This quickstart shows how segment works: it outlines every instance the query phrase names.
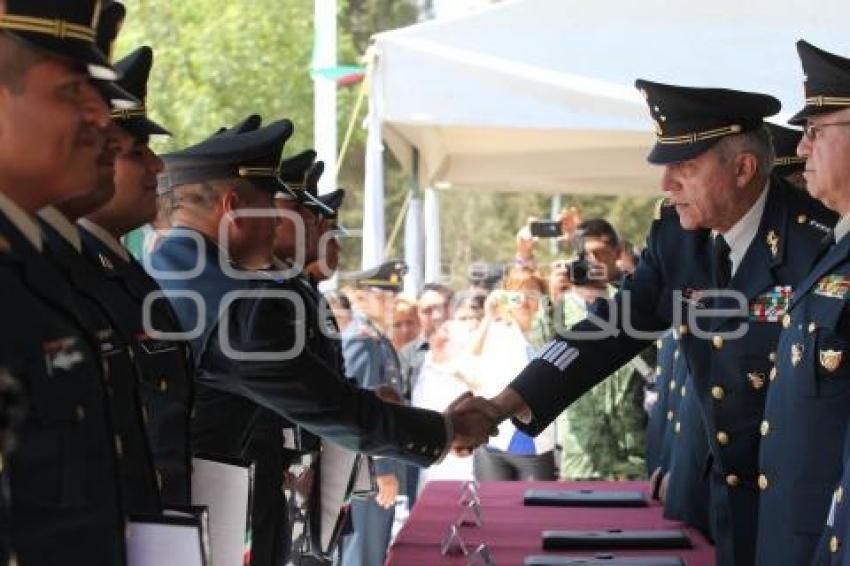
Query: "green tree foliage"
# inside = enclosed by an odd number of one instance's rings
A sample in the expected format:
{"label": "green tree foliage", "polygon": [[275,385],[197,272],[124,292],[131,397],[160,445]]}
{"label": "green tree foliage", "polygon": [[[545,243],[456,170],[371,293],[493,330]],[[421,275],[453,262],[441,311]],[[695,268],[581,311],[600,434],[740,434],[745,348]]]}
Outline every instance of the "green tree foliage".
{"label": "green tree foliage", "polygon": [[[154,148],[163,152],[198,142],[222,126],[231,125],[250,113],[259,112],[267,120],[288,117],[295,123],[295,133],[285,148],[288,156],[313,145],[313,85],[310,75],[313,44],[313,2],[307,0],[124,0],[128,13],[115,53],[118,59],[141,44],[153,46],[155,62],[149,85],[148,112],[173,132],[175,137],[154,140]],[[444,271],[460,284],[471,260],[506,261],[513,257],[515,233],[529,216],[548,217],[548,197],[535,194],[469,194],[451,190],[441,194]],[[373,33],[415,23],[425,2],[418,0],[338,0],[339,64],[359,64]],[[357,126],[340,171],[339,182],[348,191],[340,222],[351,229],[362,227],[365,133],[360,126],[366,110],[366,103],[353,115],[361,85],[339,89],[338,108],[340,141],[350,122]],[[641,243],[651,218],[652,200],[605,197],[564,198],[564,205],[578,204],[586,217],[599,216],[609,218],[628,238]],[[402,212],[409,183],[388,151],[386,155],[386,220],[388,236]],[[357,269],[361,258],[358,241],[346,242],[343,269]],[[401,236],[394,241],[388,254],[403,257]],[[550,259],[545,246],[540,246],[541,260]]]}

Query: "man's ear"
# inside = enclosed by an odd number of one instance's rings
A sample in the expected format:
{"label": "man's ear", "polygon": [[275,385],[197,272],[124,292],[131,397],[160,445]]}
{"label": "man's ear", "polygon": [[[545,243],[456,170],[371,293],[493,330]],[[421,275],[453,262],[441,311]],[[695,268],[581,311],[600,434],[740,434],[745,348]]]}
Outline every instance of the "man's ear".
{"label": "man's ear", "polygon": [[736,185],[740,188],[747,186],[758,173],[758,158],[753,152],[742,152],[736,157],[735,164]]}
{"label": "man's ear", "polygon": [[223,211],[225,214],[234,213],[237,209],[241,207],[241,201],[237,192],[231,188],[228,188],[228,190],[224,192],[219,201]]}

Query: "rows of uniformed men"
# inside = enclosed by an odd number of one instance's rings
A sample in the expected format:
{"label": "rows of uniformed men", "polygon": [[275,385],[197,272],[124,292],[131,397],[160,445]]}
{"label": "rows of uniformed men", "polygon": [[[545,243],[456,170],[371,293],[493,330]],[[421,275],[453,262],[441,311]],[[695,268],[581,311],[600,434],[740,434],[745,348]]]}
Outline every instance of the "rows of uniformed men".
{"label": "rows of uniformed men", "polygon": [[[389,403],[347,381],[338,348],[325,336],[315,285],[301,272],[322,231],[331,230],[341,191],[321,200],[312,195],[322,168],[311,151],[280,161],[293,124],[286,119],[261,127],[257,116],[161,160],[148,147],[149,136],[169,133],[146,116],[146,85],[152,62],[152,50],[143,46],[114,65],[107,59],[125,13],[121,3],[89,0],[7,0],[0,4],[0,277],[0,360],[8,399],[23,399],[1,415],[4,429],[2,560],[24,565],[112,565],[125,563],[126,520],[135,513],[153,515],[190,502],[190,457],[199,452],[249,459],[257,465],[252,564],[283,564],[289,552],[289,522],[282,493],[288,431],[296,430],[301,452],[317,441],[299,428],[357,450],[427,466],[450,450],[477,445],[488,437],[471,435],[473,421],[493,411],[484,401],[463,397],[445,415]],[[154,281],[120,243],[122,235],[155,219],[171,228],[156,244],[149,260],[159,279]],[[278,218],[294,208],[314,231],[306,247]],[[195,329],[188,341],[173,339],[175,333]],[[286,241],[301,243],[291,256],[285,253]],[[166,301],[160,290],[176,292]]]}
{"label": "rows of uniformed men", "polygon": [[[790,121],[804,128],[796,153],[806,161],[803,173],[808,195],[773,172],[775,153],[764,119],[779,112],[780,102],[771,96],[725,89],[681,87],[640,80],[635,83],[645,97],[658,135],[648,161],[664,167],[662,188],[668,197],[652,226],[640,264],[615,301],[617,309],[600,306],[596,313],[604,320],[612,313],[630,314],[606,321],[620,332],[602,339],[584,338],[580,332],[600,330],[590,319],[575,326],[569,336],[556,339],[491,403],[529,434],[543,430],[564,408],[649,343],[651,335],[637,335],[629,329],[659,333],[673,327],[689,373],[686,384],[675,376],[678,406],[670,414],[673,432],[682,431],[682,411],[690,411],[695,397],[708,448],[687,449],[694,457],[705,456],[701,468],[708,483],[709,530],[716,543],[717,564],[775,566],[849,562],[850,522],[846,489],[850,488],[850,471],[844,460],[850,393],[850,312],[850,103],[850,61],[801,41],[797,45],[805,77],[805,105]],[[746,300],[741,305],[731,294],[713,295],[714,290],[735,291]],[[482,430],[498,422],[481,420]],[[741,336],[731,333],[746,323]]]}

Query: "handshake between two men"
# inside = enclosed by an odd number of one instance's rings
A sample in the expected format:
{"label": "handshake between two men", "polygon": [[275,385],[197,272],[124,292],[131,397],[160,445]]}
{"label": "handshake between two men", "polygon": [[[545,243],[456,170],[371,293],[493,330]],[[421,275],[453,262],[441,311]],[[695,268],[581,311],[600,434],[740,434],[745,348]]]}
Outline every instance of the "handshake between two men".
{"label": "handshake between two men", "polygon": [[488,437],[498,435],[498,425],[507,418],[517,416],[522,419],[528,414],[528,409],[521,397],[513,389],[507,388],[490,400],[475,396],[470,392],[464,393],[451,403],[444,413],[451,421],[453,429],[453,438],[450,446],[453,453],[459,456],[469,456],[475,448],[487,442]]}

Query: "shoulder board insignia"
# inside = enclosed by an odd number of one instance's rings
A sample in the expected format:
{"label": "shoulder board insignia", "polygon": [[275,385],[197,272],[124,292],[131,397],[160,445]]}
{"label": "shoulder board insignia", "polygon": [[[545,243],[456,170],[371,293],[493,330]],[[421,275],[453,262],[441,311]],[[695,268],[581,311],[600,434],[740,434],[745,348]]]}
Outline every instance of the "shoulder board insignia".
{"label": "shoulder board insignia", "polygon": [[813,292],[818,295],[826,297],[844,300],[848,298],[848,293],[850,293],[850,276],[835,274],[830,274],[820,279],[817,284]]}
{"label": "shoulder board insignia", "polygon": [[655,205],[653,220],[660,220],[663,212],[663,208],[672,206],[669,201],[666,197],[658,199]]}

